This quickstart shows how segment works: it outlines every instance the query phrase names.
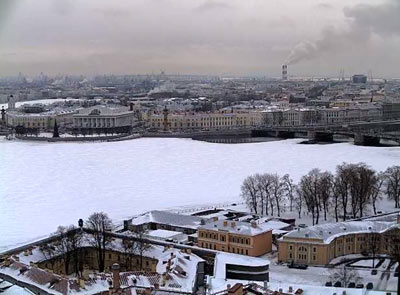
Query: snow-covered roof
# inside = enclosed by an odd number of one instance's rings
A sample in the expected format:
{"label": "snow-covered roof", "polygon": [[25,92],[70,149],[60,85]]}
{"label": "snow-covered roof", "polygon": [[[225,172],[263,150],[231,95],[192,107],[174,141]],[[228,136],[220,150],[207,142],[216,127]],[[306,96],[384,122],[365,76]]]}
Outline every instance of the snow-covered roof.
{"label": "snow-covered roof", "polygon": [[[195,283],[198,264],[205,260],[190,252],[190,253],[177,249],[151,245],[145,252],[143,256],[156,258],[158,261],[155,273],[139,272],[128,272],[120,274],[120,280],[121,286],[131,286],[152,287],[156,284],[160,285],[160,289],[171,290],[178,290],[182,292],[192,292]],[[61,276],[40,268],[30,263],[41,261],[44,257],[37,246],[31,251],[26,251],[10,258],[7,263],[0,265],[0,274],[4,274],[9,276],[18,281],[24,282],[44,290],[50,294],[58,295],[79,293],[83,291],[75,279],[71,279]],[[103,273],[96,275],[92,273],[90,281],[85,281],[85,294],[94,294],[108,290],[109,286],[107,280],[112,279],[112,274],[108,273]],[[121,239],[114,239],[108,247],[118,251],[121,246]],[[164,275],[166,280],[162,279]]]}
{"label": "snow-covered roof", "polygon": [[266,223],[262,224],[252,223],[233,221],[218,220],[201,226],[200,229],[210,230],[217,231],[226,231],[235,234],[245,235],[249,236],[253,236],[261,234],[272,230]]}
{"label": "snow-covered roof", "polygon": [[330,223],[318,225],[292,231],[287,234],[283,236],[283,240],[294,238],[307,238],[321,240],[323,243],[328,244],[336,238],[340,236],[352,234],[363,233],[381,233],[393,227],[397,227],[399,224],[391,222],[375,221],[350,221],[346,222]]}
{"label": "snow-covered roof", "polygon": [[161,229],[157,229],[157,230],[148,231],[147,236],[154,237],[163,238],[165,239],[172,238],[184,235],[181,232],[165,230]]}
{"label": "snow-covered roof", "polygon": [[237,254],[231,253],[226,253],[220,252],[216,254],[214,270],[214,278],[221,278],[226,279],[226,264],[235,265],[252,266],[254,267],[270,265],[270,260],[256,257],[245,256]]}
{"label": "snow-covered roof", "polygon": [[132,219],[131,224],[134,225],[142,225],[148,223],[152,223],[167,224],[172,226],[176,226],[189,228],[196,229],[200,226],[201,222],[206,219],[200,217],[185,215],[164,211],[153,210],[143,214],[137,217]]}
{"label": "snow-covered roof", "polygon": [[93,116],[115,115],[128,114],[133,112],[130,112],[128,107],[120,106],[112,106],[98,105],[94,105],[96,106],[87,107],[89,108],[80,109],[77,114],[74,115],[74,117],[82,116],[95,115]]}

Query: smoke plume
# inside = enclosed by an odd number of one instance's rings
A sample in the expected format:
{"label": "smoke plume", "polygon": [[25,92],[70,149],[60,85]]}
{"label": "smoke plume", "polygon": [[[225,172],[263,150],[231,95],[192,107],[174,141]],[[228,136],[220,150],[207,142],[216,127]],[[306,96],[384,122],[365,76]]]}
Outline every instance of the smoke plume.
{"label": "smoke plume", "polygon": [[400,1],[394,0],[378,5],[366,5],[362,4],[351,7],[346,7],[343,11],[345,17],[348,24],[348,29],[344,30],[340,30],[332,27],[325,27],[322,32],[322,37],[314,42],[307,41],[303,41],[294,46],[287,58],[285,63],[289,65],[297,63],[301,61],[314,59],[327,52],[337,52],[356,48],[361,49],[371,40],[372,34],[382,38],[391,37],[395,35],[400,36]]}

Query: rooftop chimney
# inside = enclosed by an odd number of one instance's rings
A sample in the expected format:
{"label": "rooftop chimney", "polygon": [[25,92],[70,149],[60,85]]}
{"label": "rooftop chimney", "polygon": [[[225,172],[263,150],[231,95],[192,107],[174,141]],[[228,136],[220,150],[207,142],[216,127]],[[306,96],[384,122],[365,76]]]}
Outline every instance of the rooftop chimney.
{"label": "rooftop chimney", "polygon": [[288,79],[287,69],[287,65],[282,65],[282,79],[283,81],[287,81]]}
{"label": "rooftop chimney", "polygon": [[113,283],[113,287],[114,291],[118,290],[120,287],[120,268],[119,264],[115,263],[112,265]]}
{"label": "rooftop chimney", "polygon": [[243,295],[243,285],[241,283],[237,283],[232,287],[228,288],[228,294],[231,295]]}

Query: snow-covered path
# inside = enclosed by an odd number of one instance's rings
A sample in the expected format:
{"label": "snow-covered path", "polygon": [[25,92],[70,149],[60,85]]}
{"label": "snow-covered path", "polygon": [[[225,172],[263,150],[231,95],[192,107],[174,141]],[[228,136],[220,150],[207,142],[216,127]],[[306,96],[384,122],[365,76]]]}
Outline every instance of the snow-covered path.
{"label": "snow-covered path", "polygon": [[113,219],[119,219],[153,209],[168,208],[176,206],[238,201],[241,182],[250,174],[258,172],[268,172],[289,173],[296,181],[311,169],[316,167],[333,171],[336,165],[343,162],[366,162],[379,171],[391,165],[400,164],[400,147],[359,147],[346,143],[326,145],[300,145],[298,139],[260,143],[240,144],[216,144],[184,139],[167,139],[145,138],[136,140],[110,143],[36,143],[0,140],[0,248],[14,245],[54,231],[58,225],[74,223],[80,218],[85,218],[94,211],[106,211]]}

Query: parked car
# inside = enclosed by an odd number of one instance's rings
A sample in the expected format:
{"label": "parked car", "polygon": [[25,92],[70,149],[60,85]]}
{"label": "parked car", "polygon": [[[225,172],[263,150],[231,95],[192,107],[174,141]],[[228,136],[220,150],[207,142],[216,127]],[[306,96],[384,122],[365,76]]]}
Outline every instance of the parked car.
{"label": "parked car", "polygon": [[336,283],[335,281],[334,287],[342,287],[342,286],[341,282],[337,281]]}
{"label": "parked car", "polygon": [[326,282],[325,286],[329,287],[333,287],[331,286],[333,285],[331,281],[327,282]]}
{"label": "parked car", "polygon": [[292,260],[292,262],[288,264],[288,268],[301,269],[307,269],[308,267],[308,265],[306,264],[302,264],[294,263]]}
{"label": "parked car", "polygon": [[355,286],[355,282],[351,282],[348,284],[348,288],[355,288],[356,284]]}
{"label": "parked car", "polygon": [[377,271],[378,270],[374,269],[371,271],[371,275],[377,275]]}
{"label": "parked car", "polygon": [[364,288],[364,284],[360,283],[361,284],[357,284],[356,287],[357,288],[362,288],[360,289]]}
{"label": "parked car", "polygon": [[373,284],[374,283],[370,282],[366,285],[366,289],[371,290],[373,289]]}

